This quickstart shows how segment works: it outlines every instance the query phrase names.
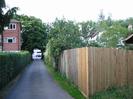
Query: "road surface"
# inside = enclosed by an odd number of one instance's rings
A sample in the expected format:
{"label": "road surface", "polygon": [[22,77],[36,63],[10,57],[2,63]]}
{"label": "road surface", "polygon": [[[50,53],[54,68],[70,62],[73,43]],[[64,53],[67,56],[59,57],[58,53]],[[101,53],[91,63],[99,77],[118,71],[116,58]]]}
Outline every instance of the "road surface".
{"label": "road surface", "polygon": [[43,62],[44,61],[39,60],[35,60],[31,65],[27,67],[18,80],[9,91],[9,92],[5,98],[6,99],[73,99],[69,94],[62,89],[61,89],[59,85],[57,84],[56,83],[49,74]]}

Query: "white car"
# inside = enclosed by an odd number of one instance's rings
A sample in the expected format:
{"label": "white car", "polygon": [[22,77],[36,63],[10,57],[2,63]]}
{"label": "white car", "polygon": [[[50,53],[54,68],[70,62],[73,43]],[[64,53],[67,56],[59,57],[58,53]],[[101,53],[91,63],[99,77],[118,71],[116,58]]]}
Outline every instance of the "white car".
{"label": "white car", "polygon": [[37,49],[35,49],[33,50],[32,59],[42,59],[42,54],[41,50]]}

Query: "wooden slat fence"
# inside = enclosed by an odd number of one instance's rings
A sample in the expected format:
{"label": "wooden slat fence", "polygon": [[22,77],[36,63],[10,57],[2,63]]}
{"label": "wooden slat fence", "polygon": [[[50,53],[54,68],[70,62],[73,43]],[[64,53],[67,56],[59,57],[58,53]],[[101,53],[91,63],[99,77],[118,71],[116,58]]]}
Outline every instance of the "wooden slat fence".
{"label": "wooden slat fence", "polygon": [[90,95],[92,95],[96,92],[107,89],[108,87],[113,86],[121,86],[129,84],[131,84],[133,85],[133,51],[129,51],[120,49],[106,48],[97,48],[93,47],[89,48],[85,47],[86,48],[80,48],[68,50],[65,50],[61,56],[60,68],[60,72],[73,82],[74,84],[78,86],[82,93],[87,97]]}

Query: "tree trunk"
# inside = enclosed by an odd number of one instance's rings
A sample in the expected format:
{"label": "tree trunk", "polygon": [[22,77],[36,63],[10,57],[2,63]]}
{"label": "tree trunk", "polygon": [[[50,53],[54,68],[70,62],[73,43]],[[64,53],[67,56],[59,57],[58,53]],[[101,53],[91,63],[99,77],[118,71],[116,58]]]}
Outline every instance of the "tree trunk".
{"label": "tree trunk", "polygon": [[55,60],[55,71],[58,71],[59,70],[58,66],[59,68],[59,57],[56,57]]}

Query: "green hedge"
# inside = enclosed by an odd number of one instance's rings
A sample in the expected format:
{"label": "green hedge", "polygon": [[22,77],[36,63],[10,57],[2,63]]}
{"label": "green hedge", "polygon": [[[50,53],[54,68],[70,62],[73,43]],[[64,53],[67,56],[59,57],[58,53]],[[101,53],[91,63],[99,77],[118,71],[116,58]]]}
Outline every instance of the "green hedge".
{"label": "green hedge", "polygon": [[7,85],[10,81],[16,77],[24,68],[24,67],[30,63],[31,61],[31,56],[29,52],[0,52],[0,89]]}

